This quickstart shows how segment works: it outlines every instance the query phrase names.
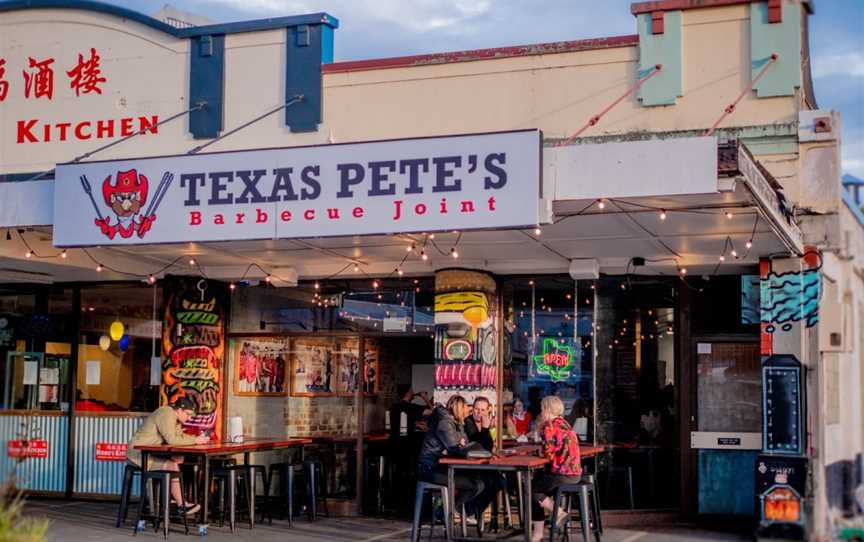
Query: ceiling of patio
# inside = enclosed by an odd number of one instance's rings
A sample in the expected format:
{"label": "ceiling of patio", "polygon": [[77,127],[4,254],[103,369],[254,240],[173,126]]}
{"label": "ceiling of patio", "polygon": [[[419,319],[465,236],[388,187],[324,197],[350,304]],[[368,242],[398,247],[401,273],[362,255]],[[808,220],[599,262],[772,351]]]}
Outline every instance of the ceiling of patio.
{"label": "ceiling of patio", "polygon": [[[281,278],[318,279],[334,276],[388,276],[399,266],[408,276],[427,275],[441,268],[454,266],[487,270],[499,274],[534,274],[567,272],[572,259],[598,259],[602,274],[624,274],[632,257],[645,257],[647,265],[628,272],[643,274],[672,274],[685,266],[690,274],[737,273],[758,262],[759,257],[790,252],[765,218],[761,216],[748,190],[739,182],[733,190],[710,195],[645,198],[608,201],[603,210],[592,200],[554,202],[555,223],[543,226],[539,237],[533,229],[484,231],[436,232],[433,239],[421,233],[394,235],[173,244],[81,249],[69,249],[67,259],[59,258],[60,251],[51,245],[51,227],[12,233],[12,240],[0,236],[0,282],[53,282],[144,279],[176,260],[175,264],[162,273],[199,274],[199,265],[209,277],[236,281],[246,272],[247,278],[262,279],[269,273]],[[667,220],[661,220],[659,208],[667,209]],[[450,254],[454,245],[460,256],[456,260]],[[744,246],[751,238],[754,246],[748,251]],[[106,266],[102,272],[96,272],[97,262]],[[428,260],[421,260],[420,250],[427,252]],[[725,261],[717,267],[725,246]],[[738,252],[738,259],[731,255],[732,246]],[[35,253],[27,259],[28,245]],[[196,266],[189,265],[190,256],[196,260]],[[407,252],[414,243],[416,251]],[[250,268],[253,263],[264,269]]]}

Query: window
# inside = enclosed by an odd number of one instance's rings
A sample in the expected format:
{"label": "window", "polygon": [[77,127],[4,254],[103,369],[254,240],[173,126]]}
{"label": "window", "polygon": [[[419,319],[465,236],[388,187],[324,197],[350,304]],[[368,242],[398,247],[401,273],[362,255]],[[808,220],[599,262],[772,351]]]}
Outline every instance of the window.
{"label": "window", "polygon": [[[160,374],[157,361],[155,368],[150,360],[161,355],[162,289],[157,286],[120,285],[83,289],[81,293],[81,334],[78,354],[76,392],[76,411],[151,411],[158,407]],[[122,334],[116,335],[120,328],[114,325],[119,322],[122,326]]]}

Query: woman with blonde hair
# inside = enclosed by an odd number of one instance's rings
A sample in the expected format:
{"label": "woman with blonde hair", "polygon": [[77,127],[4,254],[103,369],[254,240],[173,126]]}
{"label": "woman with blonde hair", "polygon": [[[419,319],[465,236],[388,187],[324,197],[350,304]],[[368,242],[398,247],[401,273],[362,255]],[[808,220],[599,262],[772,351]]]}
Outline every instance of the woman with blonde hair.
{"label": "woman with blonde hair", "polygon": [[[564,405],[558,396],[550,395],[542,399],[541,412],[536,424],[538,434],[541,438],[542,445],[541,454],[550,461],[546,469],[537,473],[533,479],[532,512],[532,541],[539,542],[543,539],[544,514],[553,512],[554,502],[551,497],[559,486],[566,483],[577,483],[581,478],[582,472],[578,437],[564,417]],[[553,520],[560,524],[567,520],[567,513],[559,508]]]}

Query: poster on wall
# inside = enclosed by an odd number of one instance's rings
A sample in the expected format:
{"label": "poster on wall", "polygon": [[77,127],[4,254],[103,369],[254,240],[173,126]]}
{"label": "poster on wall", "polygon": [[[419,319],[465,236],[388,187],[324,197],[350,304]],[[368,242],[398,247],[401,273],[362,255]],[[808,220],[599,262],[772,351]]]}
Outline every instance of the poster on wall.
{"label": "poster on wall", "polygon": [[348,396],[355,395],[358,385],[362,385],[364,395],[371,396],[378,393],[379,371],[379,342],[375,339],[365,339],[364,355],[365,371],[365,378],[361,379],[359,373],[360,362],[359,357],[359,339],[350,339],[333,351],[337,362],[339,377],[337,381],[337,391],[339,395]]}
{"label": "poster on wall", "polygon": [[317,338],[306,337],[294,339],[290,357],[291,389],[291,396],[330,396],[336,394],[338,355],[334,355],[333,342],[326,338]]}
{"label": "poster on wall", "polygon": [[239,337],[235,340],[234,353],[234,394],[240,396],[288,396],[288,372],[289,346],[288,338]]}
{"label": "poster on wall", "polygon": [[195,435],[208,435],[214,440],[220,440],[222,431],[223,377],[225,309],[227,301],[227,289],[224,284],[204,279],[192,278],[169,277],[165,286],[166,301],[163,328],[163,348],[161,398],[161,404],[169,404],[181,397],[189,397],[196,405],[196,415],[183,427],[187,433]]}

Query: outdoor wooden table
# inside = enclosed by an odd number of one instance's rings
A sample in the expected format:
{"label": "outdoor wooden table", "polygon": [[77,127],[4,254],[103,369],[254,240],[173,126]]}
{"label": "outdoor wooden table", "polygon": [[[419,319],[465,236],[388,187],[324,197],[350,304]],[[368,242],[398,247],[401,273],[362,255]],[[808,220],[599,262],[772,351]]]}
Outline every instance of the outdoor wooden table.
{"label": "outdoor wooden table", "polygon": [[[535,456],[525,455],[496,456],[488,459],[464,459],[443,457],[439,460],[439,464],[447,466],[448,471],[447,482],[448,486],[450,509],[446,512],[449,516],[447,520],[451,526],[451,539],[456,538],[452,533],[453,519],[455,515],[455,471],[460,469],[465,470],[489,470],[501,472],[513,472],[522,477],[522,513],[524,538],[526,542],[531,542],[531,484],[533,472],[538,469],[542,468],[548,463],[547,459]],[[462,529],[462,539],[467,538],[465,519],[463,516]]]}
{"label": "outdoor wooden table", "polygon": [[[501,472],[515,472],[517,476],[522,476],[522,513],[524,538],[526,542],[531,542],[531,522],[532,476],[534,471],[545,466],[549,460],[537,456],[541,448],[540,444],[523,444],[505,450],[501,455],[486,459],[467,459],[443,457],[438,462],[448,467],[448,488],[450,499],[449,521],[452,527],[452,519],[455,513],[455,489],[454,485],[455,471],[459,469],[468,470],[493,470]],[[593,458],[603,451],[604,447],[586,446],[580,446],[580,455],[582,459]],[[463,517],[462,529],[463,539],[467,534]]]}
{"label": "outdoor wooden table", "polygon": [[[237,443],[225,441],[194,445],[182,445],[134,446],[142,455],[141,467],[142,471],[140,491],[141,499],[146,493],[144,475],[147,470],[147,461],[149,454],[168,456],[175,455],[201,457],[204,488],[201,506],[201,520],[198,526],[200,535],[206,535],[209,507],[209,496],[208,485],[209,481],[210,459],[216,457],[224,457],[242,453],[244,458],[244,464],[248,466],[250,452],[269,451],[289,448],[311,444],[313,440],[306,438],[291,438],[283,439],[261,438],[247,438],[241,443]],[[251,523],[254,527],[254,483],[249,484],[253,489],[251,499],[252,518]]]}

